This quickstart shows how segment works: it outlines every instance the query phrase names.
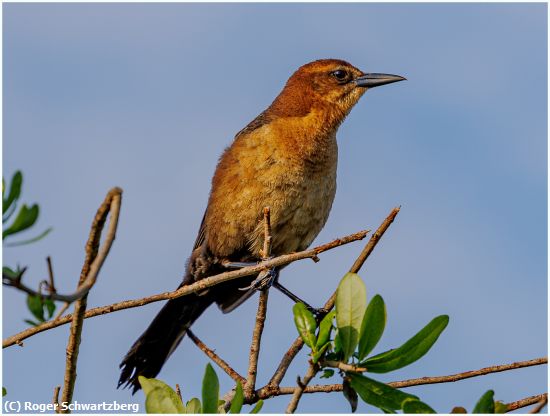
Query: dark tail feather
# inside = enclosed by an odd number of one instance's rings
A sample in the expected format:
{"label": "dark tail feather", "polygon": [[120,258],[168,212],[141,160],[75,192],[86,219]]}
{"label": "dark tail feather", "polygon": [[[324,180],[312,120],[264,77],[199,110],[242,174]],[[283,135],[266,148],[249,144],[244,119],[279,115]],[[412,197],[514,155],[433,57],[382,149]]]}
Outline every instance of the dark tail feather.
{"label": "dark tail feather", "polygon": [[202,296],[192,294],[187,296],[169,300],[161,310],[146,330],[133,345],[124,358],[120,365],[121,371],[118,387],[124,384],[124,387],[133,386],[133,394],[141,388],[137,377],[141,375],[148,378],[155,377],[160,371],[165,362],[178,345],[186,331],[213,301],[209,293]]}

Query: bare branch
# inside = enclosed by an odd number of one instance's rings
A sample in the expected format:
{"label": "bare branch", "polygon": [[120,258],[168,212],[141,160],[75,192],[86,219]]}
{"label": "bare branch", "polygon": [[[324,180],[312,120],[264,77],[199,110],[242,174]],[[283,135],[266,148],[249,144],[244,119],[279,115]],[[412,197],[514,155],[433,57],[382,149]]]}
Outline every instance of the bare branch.
{"label": "bare branch", "polygon": [[390,213],[371,237],[363,250],[352,266],[349,271],[352,273],[358,273],[363,265],[370,255],[378,243],[381,238],[389,227],[393,222],[400,211],[400,207],[395,207]]}
{"label": "bare branch", "polygon": [[[250,398],[254,394],[257,372],[257,367],[260,349],[262,335],[266,318],[269,290],[267,288],[260,290],[259,300],[254,328],[250,347],[249,362],[246,384],[242,387],[245,397]],[[271,234],[270,211],[270,207],[265,207],[263,212],[264,216],[264,241],[262,253],[263,260],[267,260],[270,256],[271,252],[271,244],[272,238]]]}
{"label": "bare branch", "polygon": [[516,362],[510,364],[490,366],[477,370],[469,371],[451,375],[435,377],[424,377],[420,378],[388,383],[391,387],[400,388],[426,384],[432,384],[453,382],[465,379],[484,375],[492,373],[500,372],[537,365],[547,364],[548,360],[546,356],[539,358],[526,361]]}
{"label": "bare branch", "polygon": [[[87,294],[96,281],[97,276],[115,238],[120,209],[122,190],[118,188],[113,188],[108,193],[104,201],[98,210],[94,219],[86,247],[86,257],[82,269],[77,290],[74,295],[77,299],[72,317],[69,340],[66,350],[66,364],[64,380],[64,386],[61,401],[63,403],[71,403],[76,379],[76,369],[85,311],[87,304]],[[101,233],[110,211],[111,217],[107,233],[103,245],[100,246]],[[69,413],[68,409],[61,409],[61,413]]]}
{"label": "bare branch", "polygon": [[67,302],[65,302],[58,312],[54,318],[54,321],[60,318],[69,307],[71,303]]}
{"label": "bare branch", "polygon": [[295,389],[292,397],[284,413],[294,413],[302,396],[304,390],[308,384],[315,376],[317,372],[318,368],[316,365],[310,364],[307,372],[303,379],[298,378],[298,385]]}
{"label": "bare branch", "polygon": [[343,371],[352,372],[362,373],[367,371],[367,369],[365,368],[352,365],[339,361],[324,360],[320,364],[321,368],[324,367],[329,367],[338,369]]}
{"label": "bare branch", "polygon": [[535,396],[531,396],[517,401],[506,404],[508,408],[506,412],[509,412],[538,403],[540,403],[544,400],[545,401],[547,401],[548,394],[547,393],[543,393]]}
{"label": "bare branch", "polygon": [[176,393],[183,405],[183,400],[180,387],[179,384],[176,384],[175,387]]}
{"label": "bare branch", "polygon": [[[45,294],[38,292],[23,284],[20,279],[3,279],[4,284],[25,292],[30,295],[35,296],[40,296],[44,298],[71,303],[81,298],[86,295],[96,282],[98,274],[109,252],[115,236],[118,220],[120,208],[120,203],[116,203],[110,208],[110,201],[105,210],[105,220],[107,215],[111,210],[111,219],[109,227],[104,243],[91,264],[88,268],[88,272],[81,284],[74,293],[67,295],[60,294],[56,292],[53,279],[53,270],[51,266],[51,261],[48,261],[48,268],[51,293]],[[122,192],[121,188],[114,188],[109,191],[104,204],[112,199],[114,201],[117,194],[119,199]],[[99,209],[95,219],[100,214]]]}
{"label": "bare branch", "polygon": [[543,408],[547,405],[548,401],[548,399],[547,394],[542,395],[544,396],[538,403],[529,413],[531,414],[535,414],[540,413]]}
{"label": "bare branch", "polygon": [[[238,270],[222,273],[199,281],[193,284],[184,286],[177,290],[172,292],[166,292],[134,300],[128,300],[105,306],[91,309],[87,311],[84,316],[85,319],[114,312],[125,309],[139,307],[151,303],[175,298],[198,292],[222,282],[233,280],[245,276],[256,274],[267,268],[277,267],[308,258],[316,258],[318,254],[355,241],[365,238],[369,231],[366,230],[343,237],[326,244],[305,251],[279,256],[269,260],[261,262],[256,265],[242,268]],[[55,320],[46,322],[34,327],[29,328],[3,340],[2,349],[19,343],[23,340],[41,332],[66,324],[72,320],[72,313]]]}
{"label": "bare branch", "polygon": [[236,382],[240,381],[242,386],[246,383],[246,379],[233,369],[229,364],[216,354],[213,350],[209,348],[189,329],[186,332],[187,335],[197,347],[201,350]]}
{"label": "bare branch", "polygon": [[46,260],[48,269],[49,285],[49,289],[50,293],[56,293],[56,289],[55,285],[53,269],[51,258],[50,256],[47,256]]}
{"label": "bare branch", "polygon": [[52,401],[56,413],[59,413],[59,400],[60,386],[56,386],[54,389],[54,391]]}

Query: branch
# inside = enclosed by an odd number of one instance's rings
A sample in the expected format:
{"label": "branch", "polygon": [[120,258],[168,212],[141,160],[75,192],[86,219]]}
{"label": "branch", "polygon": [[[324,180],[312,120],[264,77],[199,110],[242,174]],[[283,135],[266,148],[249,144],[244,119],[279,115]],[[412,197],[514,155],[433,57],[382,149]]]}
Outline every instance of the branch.
{"label": "branch", "polygon": [[[64,380],[64,386],[61,401],[63,403],[71,403],[76,379],[76,369],[85,311],[87,304],[87,294],[96,281],[97,276],[115,238],[120,209],[122,189],[113,187],[108,193],[104,201],[98,210],[94,219],[86,247],[86,256],[79,281],[78,288],[75,294],[77,300],[75,305],[66,352],[66,364]],[[103,245],[100,245],[101,234],[109,212],[111,213],[111,217],[108,230]],[[69,413],[68,409],[62,409],[60,413]]]}
{"label": "branch", "polygon": [[54,406],[55,412],[58,413],[59,413],[59,400],[60,386],[56,386],[54,389],[53,397],[52,399],[52,403]]}
{"label": "branch", "polygon": [[298,386],[294,390],[292,397],[284,413],[294,413],[305,389],[309,383],[315,376],[318,369],[318,365],[310,364],[307,372],[303,379],[298,376],[297,382]]}
{"label": "branch", "polygon": [[[249,364],[246,383],[243,387],[243,392],[246,398],[251,398],[255,391],[255,387],[257,372],[257,367],[262,335],[266,317],[269,289],[264,287],[260,292],[255,324],[250,348],[249,360]],[[269,259],[271,252],[271,241],[272,243],[270,216],[270,207],[265,207],[263,212],[264,214],[264,243],[261,255],[264,260]],[[266,269],[265,271],[269,273]]]}
{"label": "branch", "polygon": [[508,403],[507,406],[508,407],[507,412],[510,412],[530,405],[538,403],[547,402],[548,393],[544,393],[535,396],[531,396],[514,402]]}
{"label": "branch", "polygon": [[[547,364],[548,360],[546,356],[540,358],[512,363],[510,364],[496,365],[475,370],[444,376],[425,377],[392,382],[386,383],[395,388],[403,388],[422,385],[444,383],[454,382],[470,378],[477,377],[493,373],[508,371],[528,367]],[[273,389],[267,386],[257,392],[258,399],[266,399],[273,396],[293,394],[298,387],[281,387]],[[326,393],[342,391],[342,384],[332,384],[328,385],[317,385],[309,386],[304,389],[304,393],[313,393],[324,392]],[[538,402],[534,401],[533,403],[525,404],[525,406]]]}
{"label": "branch", "polygon": [[528,413],[533,414],[541,413],[539,412],[546,406],[548,402],[548,398],[547,394],[543,394],[542,396],[543,396],[536,406]]}
{"label": "branch", "polygon": [[[235,271],[225,272],[199,281],[193,284],[184,286],[177,290],[172,292],[166,292],[134,300],[128,300],[109,305],[88,310],[84,316],[85,319],[114,312],[125,309],[139,307],[151,303],[175,298],[198,292],[222,282],[233,280],[245,276],[256,274],[267,268],[279,267],[296,261],[309,258],[316,259],[318,254],[355,241],[360,240],[366,237],[368,231],[361,231],[333,241],[329,243],[307,250],[301,252],[284,255],[265,261],[261,262],[256,265],[243,268]],[[72,313],[55,320],[46,322],[34,327],[29,328],[4,340],[2,348],[6,348],[15,344],[20,344],[22,340],[44,331],[66,324],[72,320]]]}
{"label": "branch", "polygon": [[[350,272],[355,273],[359,271],[378,243],[380,239],[391,224],[401,209],[398,207],[393,209],[369,240],[369,241],[350,269]],[[273,387],[277,387],[283,378],[290,364],[303,345],[302,337],[298,337],[283,357],[282,361],[268,384]],[[307,374],[303,381],[294,392],[290,403],[287,408],[287,412],[294,412],[305,388],[311,379],[315,376],[317,367],[310,363]],[[336,290],[324,305],[324,310],[328,313],[334,306],[336,298]],[[308,377],[311,373],[312,377]]]}
{"label": "branch", "polygon": [[[120,196],[123,191],[119,188],[114,188],[109,191],[105,200],[96,215],[95,221],[99,220],[100,210],[105,216],[99,230],[100,235],[107,215],[111,210],[111,219],[109,229],[103,245],[102,244],[101,249],[93,259],[93,263],[87,267],[88,272],[74,293],[66,295],[56,293],[53,278],[53,272],[50,259],[48,256],[48,265],[50,293],[46,295],[36,291],[27,286],[22,283],[20,278],[16,279],[3,278],[3,284],[15,288],[33,296],[40,296],[47,299],[66,302],[70,303],[82,298],[88,293],[95,283],[99,272],[109,252],[115,236],[120,208]],[[95,224],[96,227],[100,224]]]}
{"label": "branch", "polygon": [[366,372],[367,368],[360,367],[339,361],[325,360],[320,363],[321,368],[326,367],[336,368],[337,369],[348,372],[355,372],[359,373]]}
{"label": "branch", "polygon": [[242,386],[246,383],[246,379],[233,369],[229,364],[216,354],[213,350],[209,348],[189,329],[186,332],[187,335],[197,347],[201,350],[236,382],[240,381]]}
{"label": "branch", "polygon": [[426,384],[432,384],[452,382],[497,372],[501,372],[515,369],[538,365],[547,364],[548,360],[546,356],[541,358],[501,365],[497,365],[483,368],[478,370],[469,371],[451,375],[435,377],[425,377],[389,383],[392,387],[399,388],[407,387]]}

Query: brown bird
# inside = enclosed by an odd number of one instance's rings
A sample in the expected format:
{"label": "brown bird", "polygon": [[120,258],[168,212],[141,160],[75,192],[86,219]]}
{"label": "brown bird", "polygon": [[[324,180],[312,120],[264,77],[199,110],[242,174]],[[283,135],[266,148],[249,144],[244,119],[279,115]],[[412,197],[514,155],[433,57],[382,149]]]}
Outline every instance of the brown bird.
{"label": "brown bird", "polygon": [[[370,73],[366,74],[343,60],[326,59],[312,62],[300,67],[289,79],[284,88],[271,105],[235,136],[233,143],[226,149],[220,159],[213,177],[209,200],[187,268],[186,274],[180,287],[225,271],[230,267],[261,260],[260,250],[263,244],[263,207],[270,206],[272,231],[272,255],[276,256],[306,249],[319,233],[327,220],[336,191],[337,148],[336,133],[338,128],[353,107],[368,89],[406,79],[396,75]],[[213,302],[225,313],[230,312],[253,294],[259,280],[252,276],[234,280],[212,287],[207,291],[169,300],[147,329],[133,345],[121,363],[122,372],[118,385],[132,385],[134,393],[139,389],[138,376],[155,377],[193,323]],[[277,281],[277,269],[271,278],[281,290],[287,292]],[[295,301],[300,299],[288,293]]]}

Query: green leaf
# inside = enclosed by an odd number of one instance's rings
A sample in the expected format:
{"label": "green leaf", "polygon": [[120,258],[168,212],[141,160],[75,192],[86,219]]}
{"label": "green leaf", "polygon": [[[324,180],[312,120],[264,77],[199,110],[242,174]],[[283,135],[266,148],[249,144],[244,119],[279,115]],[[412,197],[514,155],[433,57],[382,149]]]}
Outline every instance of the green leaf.
{"label": "green leaf", "polygon": [[334,370],[330,369],[325,369],[320,377],[321,378],[327,378],[327,379],[333,376],[335,372]]}
{"label": "green leaf", "polygon": [[372,357],[361,363],[361,366],[365,366],[369,372],[380,373],[384,373],[404,367],[416,361],[428,352],[448,324],[449,318],[447,315],[442,315],[435,318],[426,326],[399,348],[388,351]]}
{"label": "green leaf", "polygon": [[403,402],[403,413],[412,414],[433,414],[437,413],[431,407],[417,399],[408,399]]}
{"label": "green leaf", "polygon": [[56,306],[53,300],[49,299],[44,299],[44,304],[46,307],[48,314],[48,319],[50,319],[53,315],[54,311],[55,313]]}
{"label": "green leaf", "polygon": [[343,278],[338,286],[335,304],[336,312],[336,320],[341,344],[344,355],[343,361],[347,362],[353,353],[357,345],[361,324],[366,308],[366,288],[362,280],[357,274],[351,273],[347,273]]}
{"label": "green leaf", "polygon": [[306,307],[303,303],[296,303],[293,308],[294,320],[297,329],[302,339],[306,345],[313,349],[315,348],[315,340],[316,342],[315,331],[317,326],[316,321],[313,315]]}
{"label": "green leaf", "polygon": [[212,366],[208,363],[205,370],[202,386],[202,405],[203,413],[218,413],[219,389],[219,381],[217,376]]}
{"label": "green leaf", "polygon": [[384,301],[380,294],[373,297],[368,306],[362,321],[359,337],[358,359],[361,360],[365,358],[374,348],[380,339],[384,331],[386,322],[386,309]]}
{"label": "green leaf", "polygon": [[507,413],[508,411],[508,405],[500,401],[495,401],[494,406],[495,406],[495,410],[494,413],[496,414],[500,414]]}
{"label": "green leaf", "polygon": [[331,343],[326,343],[325,345],[321,347],[321,349],[317,351],[313,354],[312,359],[313,364],[316,364],[325,352],[329,346],[330,344]]}
{"label": "green leaf", "polygon": [[28,228],[32,226],[36,221],[38,217],[39,213],[39,209],[38,205],[34,204],[29,209],[26,204],[22,206],[16,218],[12,224],[9,228],[3,231],[3,239],[10,235],[23,231]]}
{"label": "green leaf", "polygon": [[8,247],[13,247],[25,245],[33,243],[38,241],[42,239],[50,233],[53,229],[54,228],[50,227],[43,232],[37,236],[29,239],[15,242],[8,243],[4,244]]}
{"label": "green leaf", "polygon": [[193,398],[187,402],[186,407],[186,412],[189,414],[198,414],[202,413],[201,404],[200,400],[197,398]]}
{"label": "green leaf", "polygon": [[485,393],[484,393],[475,406],[472,413],[477,414],[481,413],[486,414],[490,413],[491,414],[495,413],[495,406],[493,397],[494,395],[494,390],[489,390]]}
{"label": "green leaf", "polygon": [[338,357],[336,358],[339,358],[339,355],[343,352],[343,349],[340,337],[339,331],[338,331],[335,336],[334,343],[334,351],[335,353]]}
{"label": "green leaf", "polygon": [[[175,391],[168,387],[166,388],[157,387],[147,394],[145,402],[146,413],[165,414],[182,414],[186,413],[184,408]],[[171,389],[167,390],[167,388]]]}
{"label": "green leaf", "polygon": [[3,266],[3,277],[8,277],[8,278],[13,280],[19,278],[21,270],[20,272],[19,268],[17,271],[15,271],[10,268],[6,266]]}
{"label": "green leaf", "polygon": [[29,310],[40,322],[44,322],[45,320],[44,316],[43,303],[41,296],[35,295],[28,295],[27,298],[27,305]]}
{"label": "green leaf", "polygon": [[358,405],[358,395],[357,393],[351,386],[348,378],[346,377],[343,381],[343,394],[346,399],[350,404],[352,413],[355,413],[356,410]]}
{"label": "green leaf", "polygon": [[336,311],[331,311],[323,318],[319,326],[319,330],[315,346],[318,350],[320,348],[328,342],[330,338],[331,331],[333,327],[332,323],[335,316]]}
{"label": "green leaf", "polygon": [[366,377],[362,375],[353,373],[348,373],[351,386],[365,402],[381,409],[390,410],[400,410],[404,401],[408,399],[419,399],[415,396],[398,390],[388,385]]}
{"label": "green leaf", "polygon": [[[23,180],[21,171],[16,171],[13,176],[11,181],[9,193],[6,199],[3,198],[3,214],[8,210],[12,203],[18,199],[20,195],[21,191],[22,181]],[[4,185],[3,187],[3,196],[4,198]]]}
{"label": "green leaf", "polygon": [[7,395],[7,391],[5,387],[2,387],[2,397],[6,396]]}
{"label": "green leaf", "polygon": [[147,378],[143,376],[138,376],[138,380],[145,395],[149,394],[152,390],[156,388],[160,388],[169,387],[168,385],[160,380],[159,380],[152,378]]}
{"label": "green leaf", "polygon": [[263,406],[263,400],[259,400],[251,411],[250,414],[255,414],[259,413],[261,409]]}
{"label": "green leaf", "polygon": [[146,413],[181,414],[186,413],[182,402],[175,391],[170,386],[159,380],[153,378],[149,379],[139,375],[138,379],[146,397],[145,403]]}
{"label": "green leaf", "polygon": [[32,326],[36,326],[41,325],[39,324],[41,323],[37,322],[27,319],[25,319],[24,322]]}
{"label": "green leaf", "polygon": [[236,414],[240,413],[244,402],[244,398],[243,389],[241,384],[238,380],[236,387],[235,394],[231,403],[230,409],[230,413],[235,414]]}

